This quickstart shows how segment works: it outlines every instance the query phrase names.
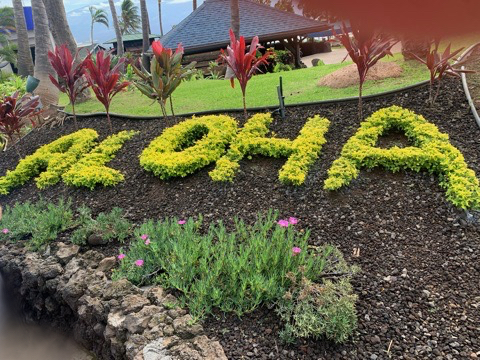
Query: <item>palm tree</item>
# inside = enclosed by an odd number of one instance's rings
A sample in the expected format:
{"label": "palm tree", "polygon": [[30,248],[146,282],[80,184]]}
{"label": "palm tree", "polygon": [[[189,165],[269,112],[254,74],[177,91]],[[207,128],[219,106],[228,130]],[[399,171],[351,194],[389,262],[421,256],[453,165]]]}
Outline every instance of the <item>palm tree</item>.
{"label": "palm tree", "polygon": [[148,13],[145,0],[140,0],[140,4],[142,24],[143,43],[142,50],[142,61],[143,65],[147,70],[149,67],[149,57],[147,54],[148,50],[150,46],[149,37],[149,22]]}
{"label": "palm tree", "polygon": [[96,9],[94,6],[90,6],[89,9],[91,17],[91,34],[90,39],[92,45],[94,42],[93,36],[94,24],[97,23],[102,24],[109,28],[109,22],[107,14],[104,10],[100,9]]}
{"label": "palm tree", "polygon": [[[72,33],[68,23],[65,10],[64,5],[62,0],[43,0],[47,11],[48,20],[49,22],[53,37],[57,46],[60,46],[66,44],[70,52],[75,55],[77,54],[78,50],[77,44]],[[86,88],[78,98],[77,102],[83,102],[90,98],[90,91]],[[77,64],[83,59],[75,58],[75,64]]]}
{"label": "palm tree", "polygon": [[158,7],[159,17],[160,33],[162,37],[164,35],[163,31],[162,16],[162,0],[158,0]]}
{"label": "palm tree", "polygon": [[121,4],[121,15],[120,24],[122,35],[125,34],[136,33],[140,27],[141,19],[138,13],[138,7],[134,5],[133,0],[123,0]]}
{"label": "palm tree", "polygon": [[239,38],[240,34],[240,23],[239,8],[239,4],[238,0],[230,0],[231,12],[231,27],[237,39]]}
{"label": "palm tree", "polygon": [[49,74],[55,74],[55,73],[48,59],[48,51],[53,49],[52,39],[49,28],[48,18],[43,0],[32,0],[32,9],[35,26],[35,59],[34,76],[41,81],[35,92],[40,96],[43,106],[47,110],[46,114],[48,115],[48,110],[51,104],[56,105],[58,102],[59,94],[58,90],[49,79]]}
{"label": "palm tree", "polygon": [[109,0],[109,4],[112,16],[113,24],[115,31],[117,42],[117,56],[122,57],[124,53],[122,35],[116,11],[114,2],[113,0]]}
{"label": "palm tree", "polygon": [[24,13],[23,8],[22,0],[12,0],[14,12],[15,24],[17,35],[17,51],[18,49],[17,57],[17,63],[18,73],[20,76],[24,76],[33,75],[34,71],[34,68],[32,56],[30,48]]}
{"label": "palm tree", "polygon": [[13,64],[17,64],[17,59],[16,54],[17,46],[9,41],[7,34],[15,30],[15,25],[13,8],[9,7],[0,7],[0,45],[2,46],[0,49],[0,59]]}
{"label": "palm tree", "polygon": [[7,36],[5,34],[1,33],[0,34],[0,46],[1,44],[0,53],[0,59],[9,63],[11,63],[15,65],[17,64],[17,54],[16,56],[17,46],[14,44],[10,43]]}

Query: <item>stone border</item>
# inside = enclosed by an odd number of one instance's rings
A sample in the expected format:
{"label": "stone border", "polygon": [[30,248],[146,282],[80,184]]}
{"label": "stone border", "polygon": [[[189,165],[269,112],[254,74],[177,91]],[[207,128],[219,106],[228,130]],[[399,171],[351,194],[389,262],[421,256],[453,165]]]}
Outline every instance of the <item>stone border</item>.
{"label": "stone border", "polygon": [[0,270],[7,288],[16,299],[16,304],[22,304],[24,314],[35,321],[51,323],[57,327],[71,330],[76,341],[102,359],[156,360],[199,359],[209,359],[216,360],[227,359],[219,342],[210,340],[205,334],[201,325],[191,323],[192,318],[187,311],[176,306],[177,299],[158,286],[139,288],[125,280],[113,282],[107,276],[116,265],[116,257],[104,257],[101,253],[91,250],[81,254],[79,246],[60,243],[56,244],[56,252],[49,248],[45,254],[33,253],[15,244],[0,244]]}

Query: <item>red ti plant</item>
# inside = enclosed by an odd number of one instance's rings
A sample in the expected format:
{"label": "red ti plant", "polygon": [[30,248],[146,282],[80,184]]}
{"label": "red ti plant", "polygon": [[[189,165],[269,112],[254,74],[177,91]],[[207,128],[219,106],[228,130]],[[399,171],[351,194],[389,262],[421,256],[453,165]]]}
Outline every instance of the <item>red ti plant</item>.
{"label": "red ti plant", "polygon": [[122,57],[116,65],[110,68],[111,60],[111,55],[109,54],[105,55],[105,51],[99,51],[94,62],[91,57],[88,57],[86,61],[86,74],[87,80],[99,101],[104,105],[107,115],[110,132],[113,133],[113,130],[109,111],[111,102],[114,96],[131,84],[127,81],[119,82],[120,75],[120,68],[126,60]]}
{"label": "red ti plant", "polygon": [[349,52],[344,61],[348,55],[356,65],[359,76],[359,119],[363,120],[363,113],[362,92],[364,83],[368,72],[379,60],[388,55],[392,56],[391,49],[397,42],[393,37],[386,35],[382,35],[377,33],[371,29],[363,28],[355,24],[351,23],[351,28],[353,37],[350,36],[346,27],[345,22],[342,25],[342,33],[337,34],[332,27],[332,31],[335,36],[342,44],[346,49]]}
{"label": "red ti plant", "polygon": [[66,44],[59,47],[56,45],[54,52],[48,51],[48,57],[50,62],[58,77],[58,82],[51,74],[49,77],[51,81],[59,90],[67,95],[72,106],[72,110],[74,115],[74,119],[75,127],[78,129],[75,107],[76,99],[89,85],[84,75],[85,75],[86,59],[75,66],[75,59],[72,55]]}
{"label": "red ti plant", "polygon": [[[25,95],[19,98],[19,92],[17,91],[12,95],[3,97],[0,101],[0,132],[9,139],[13,145],[15,134],[20,138],[22,128],[26,126],[26,120],[29,120],[34,127],[35,125],[32,117],[40,113],[40,96],[33,96]],[[19,156],[18,149],[16,149]]]}
{"label": "red ti plant", "polygon": [[[430,43],[430,48],[425,60],[413,53],[410,54],[418,61],[426,65],[430,72],[430,82],[429,103],[433,106],[438,96],[442,80],[446,76],[454,76],[461,77],[460,73],[470,73],[474,71],[455,68],[449,63],[453,58],[463,50],[463,47],[455,51],[451,52],[451,44],[449,44],[442,54],[438,50],[440,39],[436,39]],[[434,82],[437,81],[437,88],[435,94],[433,92]],[[455,63],[456,66],[460,66],[464,64],[466,60]],[[432,44],[434,45],[432,49]]]}
{"label": "red ti plant", "polygon": [[[230,29],[230,44],[225,52],[222,48],[219,60],[227,64],[234,74],[238,81],[242,90],[244,111],[245,117],[247,116],[246,103],[246,89],[248,81],[249,81],[258,69],[259,66],[263,64],[268,65],[268,59],[273,53],[268,51],[262,56],[257,59],[257,50],[263,48],[259,43],[258,35],[254,37],[248,51],[246,53],[246,46],[244,37],[242,35],[238,41],[232,29]],[[231,81],[232,88],[234,88],[234,79],[232,76]]]}

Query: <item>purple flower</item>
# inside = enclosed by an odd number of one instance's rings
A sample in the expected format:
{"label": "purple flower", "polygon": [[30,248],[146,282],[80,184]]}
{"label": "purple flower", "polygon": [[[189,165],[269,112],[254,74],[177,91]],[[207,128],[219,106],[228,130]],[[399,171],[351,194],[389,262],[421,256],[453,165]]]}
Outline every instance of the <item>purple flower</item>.
{"label": "purple flower", "polygon": [[2,230],[3,235],[4,234],[8,234],[10,232],[9,229],[5,228]]}
{"label": "purple flower", "polygon": [[135,265],[139,267],[142,267],[144,264],[144,260],[140,259],[139,259],[135,261]]}
{"label": "purple flower", "polygon": [[144,241],[145,241],[150,237],[146,234],[142,234],[144,235],[141,235],[141,239]]}
{"label": "purple flower", "polygon": [[149,245],[151,241],[149,241],[151,240],[147,238],[145,241],[145,245]]}
{"label": "purple flower", "polygon": [[184,219],[178,221],[179,226],[180,225],[182,225],[186,223],[186,220],[182,220]]}
{"label": "purple flower", "polygon": [[116,257],[120,260],[124,259],[126,256],[126,255],[122,253],[120,254]]}
{"label": "purple flower", "polygon": [[297,218],[293,217],[289,217],[288,221],[289,223],[289,224],[293,225],[297,224],[299,220]]}
{"label": "purple flower", "polygon": [[277,224],[282,227],[288,227],[289,225],[289,221],[287,220],[282,219],[278,221]]}
{"label": "purple flower", "polygon": [[297,247],[293,247],[292,250],[292,255],[295,256],[301,253],[302,249],[301,251],[301,248]]}

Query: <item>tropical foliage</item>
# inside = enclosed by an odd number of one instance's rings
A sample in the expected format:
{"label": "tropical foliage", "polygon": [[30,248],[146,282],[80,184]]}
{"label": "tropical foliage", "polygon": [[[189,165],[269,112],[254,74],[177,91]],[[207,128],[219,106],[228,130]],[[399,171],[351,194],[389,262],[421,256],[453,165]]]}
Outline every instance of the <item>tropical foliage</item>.
{"label": "tropical foliage", "polygon": [[109,21],[108,16],[105,10],[101,9],[98,9],[93,6],[89,6],[89,10],[91,17],[91,34],[90,39],[92,45],[94,42],[93,32],[94,30],[94,26],[96,23],[101,24],[109,28]]}
{"label": "tropical foliage", "polygon": [[119,81],[121,76],[119,69],[125,61],[125,58],[120,58],[117,64],[111,69],[111,55],[100,50],[96,55],[94,62],[91,58],[87,58],[86,63],[86,74],[88,82],[95,94],[98,100],[104,105],[107,115],[107,119],[111,133],[113,133],[109,110],[112,98],[121,91],[130,85],[130,83],[126,81]]}
{"label": "tropical foliage", "polygon": [[154,56],[151,62],[149,73],[142,65],[132,63],[133,70],[140,79],[134,82],[135,86],[147,97],[156,101],[160,104],[163,116],[166,116],[166,101],[170,98],[172,114],[173,114],[173,106],[171,97],[176,88],[181,84],[183,79],[188,78],[191,74],[196,63],[193,62],[186,66],[182,66],[182,61],[184,49],[180,43],[174,53],[171,49],[163,47],[160,41],[153,41],[152,46]]}
{"label": "tropical foliage", "polygon": [[[245,117],[247,116],[246,99],[246,89],[248,82],[258,69],[260,65],[267,65],[269,57],[273,54],[268,51],[264,53],[261,57],[257,58],[257,51],[263,48],[259,43],[259,39],[257,36],[253,38],[249,49],[246,53],[246,46],[244,37],[242,35],[238,41],[232,29],[230,29],[230,45],[228,46],[226,51],[222,49],[221,51],[220,60],[228,66],[232,70],[235,77],[238,81],[242,90],[244,113]],[[234,77],[230,78],[232,88],[234,88]]]}
{"label": "tropical foliage", "polygon": [[56,46],[54,52],[48,51],[48,57],[53,69],[56,73],[58,80],[50,74],[49,76],[50,80],[59,90],[67,95],[72,106],[74,118],[75,128],[78,129],[77,120],[75,110],[75,104],[78,96],[82,94],[85,89],[89,87],[89,83],[86,81],[85,74],[86,64],[88,57],[84,60],[75,64],[75,59],[72,55],[66,44],[60,46]]}
{"label": "tropical foliage", "polygon": [[132,0],[123,0],[121,4],[121,11],[119,23],[121,29],[122,35],[125,34],[137,33],[141,26],[141,19],[138,13],[138,8]]}
{"label": "tropical foliage", "polygon": [[368,72],[379,60],[388,55],[393,56],[390,49],[395,45],[396,41],[391,36],[380,34],[369,28],[363,27],[351,22],[351,28],[353,37],[351,37],[344,22],[342,25],[342,33],[338,35],[332,27],[332,31],[346,49],[348,51],[348,55],[352,60],[356,64],[359,76],[359,119],[363,120],[363,110],[362,95],[363,85],[366,79]]}
{"label": "tropical foliage", "polygon": [[[439,50],[440,39],[437,39],[430,43],[430,48],[427,53],[426,58],[423,58],[414,53],[411,54],[414,58],[428,67],[430,74],[430,91],[429,100],[431,105],[434,104],[438,96],[443,78],[447,76],[453,76],[460,77],[462,72],[463,73],[473,72],[459,68],[467,61],[465,60],[455,63],[455,69],[450,61],[464,49],[462,48],[451,52],[451,43],[447,47],[442,54]],[[437,88],[434,94],[433,90],[435,82],[437,80]]]}
{"label": "tropical foliage", "polygon": [[22,128],[23,128],[27,125],[28,121],[34,126],[33,116],[38,114],[40,111],[40,100],[39,96],[35,96],[25,95],[20,97],[19,92],[15,92],[12,96],[4,96],[0,101],[0,133],[7,137],[11,143],[13,143],[15,135],[20,136]]}

